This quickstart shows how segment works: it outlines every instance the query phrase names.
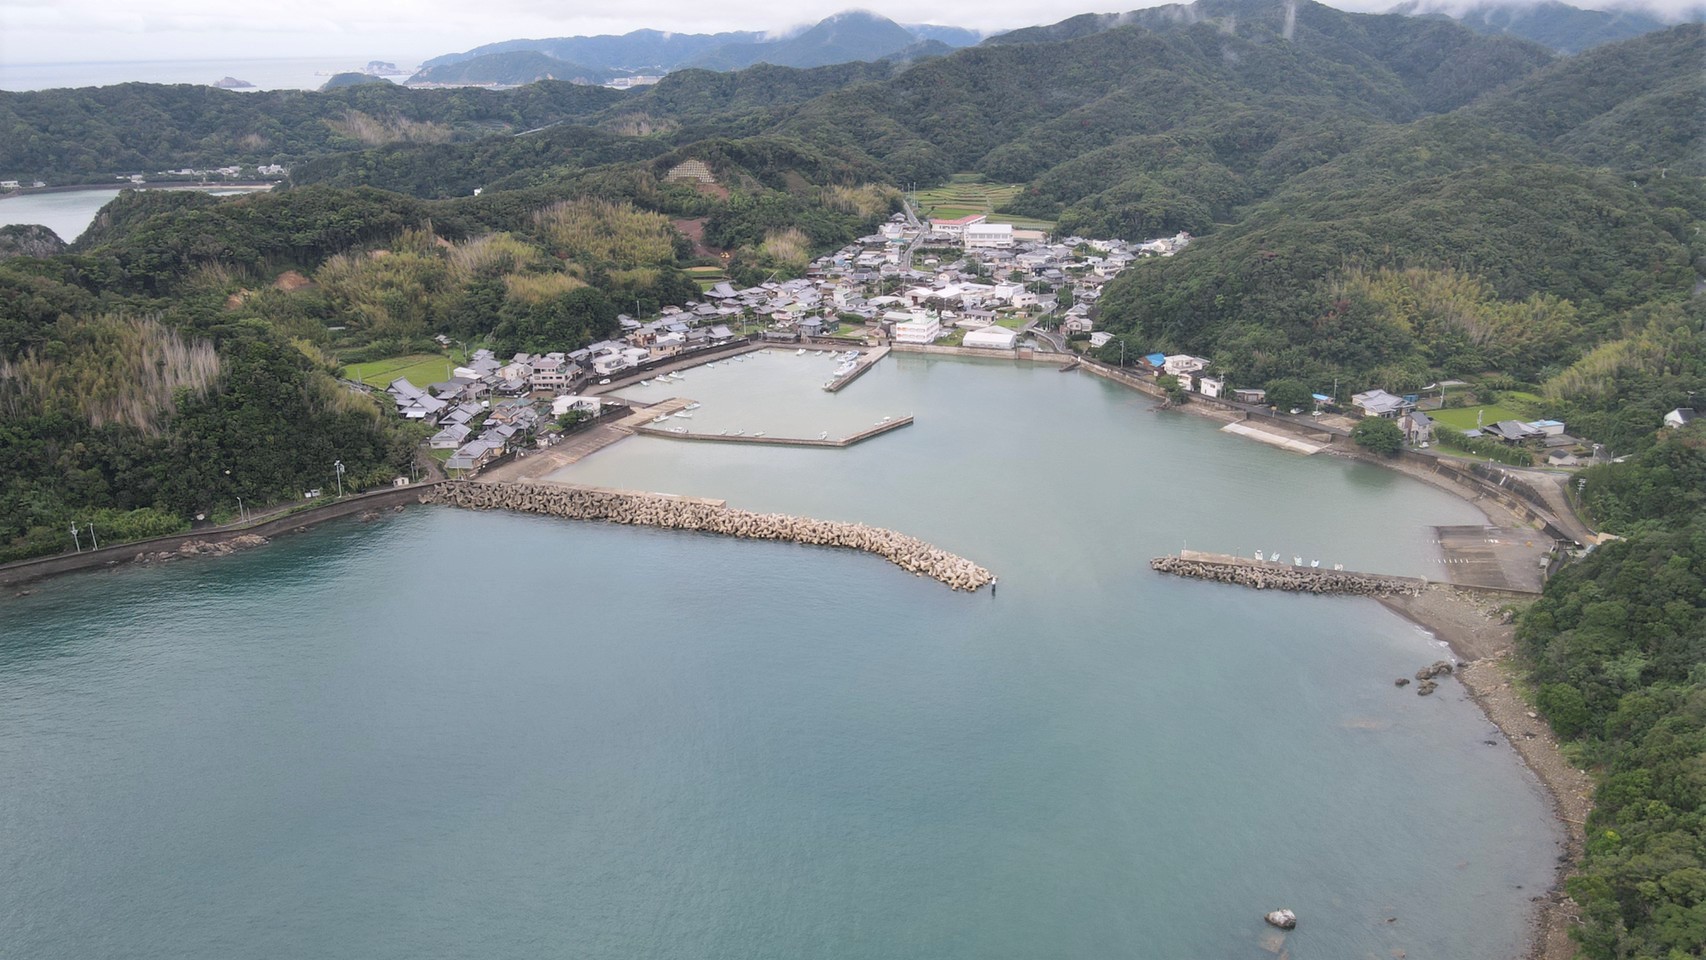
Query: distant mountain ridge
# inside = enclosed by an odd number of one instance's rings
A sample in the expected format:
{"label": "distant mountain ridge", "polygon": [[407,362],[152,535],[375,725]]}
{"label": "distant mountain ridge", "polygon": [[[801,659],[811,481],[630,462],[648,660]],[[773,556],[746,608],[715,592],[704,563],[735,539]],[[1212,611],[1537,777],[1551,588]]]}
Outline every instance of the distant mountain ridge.
{"label": "distant mountain ridge", "polygon": [[[622,35],[507,40],[429,59],[409,82],[524,83],[536,78],[523,76],[530,71],[562,78],[587,75],[630,75],[695,67],[716,70],[735,70],[761,63],[802,68],[889,58],[908,60],[978,43],[983,34],[961,27],[929,24],[903,25],[866,11],[846,11],[785,35],[754,31],[694,35],[642,29]],[[519,54],[538,55],[527,62],[516,59]],[[554,71],[552,60],[565,64]]]}
{"label": "distant mountain ridge", "polygon": [[[1532,2],[1480,3],[1464,9],[1455,9],[1432,0],[1406,0],[1389,12],[1412,16],[1435,16],[1448,17],[1476,32],[1488,35],[1505,35],[1532,41],[1562,53],[1574,53],[1606,43],[1622,40],[1668,28],[1676,19],[1666,20],[1652,12],[1633,7],[1608,10],[1582,9],[1554,0]],[[1692,16],[1681,19],[1696,19],[1700,13],[1697,9]]]}

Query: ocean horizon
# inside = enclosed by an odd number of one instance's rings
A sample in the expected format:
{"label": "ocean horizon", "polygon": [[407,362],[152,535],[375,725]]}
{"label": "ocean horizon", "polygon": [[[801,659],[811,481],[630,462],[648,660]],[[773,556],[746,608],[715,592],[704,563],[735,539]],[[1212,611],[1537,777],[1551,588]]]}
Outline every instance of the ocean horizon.
{"label": "ocean horizon", "polygon": [[227,76],[254,84],[245,90],[317,90],[335,72],[360,72],[371,59],[393,63],[406,74],[415,72],[422,57],[414,55],[399,58],[380,54],[365,58],[330,56],[279,58],[220,58],[216,59],[52,62],[0,62],[0,90],[18,92],[52,89],[99,87],[132,82],[213,85]]}

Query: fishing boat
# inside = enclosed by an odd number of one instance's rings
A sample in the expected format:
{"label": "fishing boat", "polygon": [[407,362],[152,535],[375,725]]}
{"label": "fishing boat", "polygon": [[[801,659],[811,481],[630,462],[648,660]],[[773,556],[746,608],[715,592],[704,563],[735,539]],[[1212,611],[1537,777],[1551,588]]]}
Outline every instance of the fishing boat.
{"label": "fishing boat", "polygon": [[683,409],[690,411],[701,408],[702,404],[697,401],[692,401]]}
{"label": "fishing boat", "polygon": [[639,382],[639,386],[650,386],[652,382],[650,379],[644,379]]}
{"label": "fishing boat", "polygon": [[669,414],[663,414],[655,417],[650,421],[653,423],[662,423],[667,422],[669,418]]}
{"label": "fishing boat", "polygon": [[822,431],[819,435],[817,439],[822,440],[826,440],[828,436],[827,431]]}
{"label": "fishing boat", "polygon": [[797,350],[796,356],[801,356],[805,355],[805,350],[802,348]]}
{"label": "fishing boat", "polygon": [[674,413],[673,417],[681,419],[689,419],[693,418],[693,414],[685,411]]}
{"label": "fishing boat", "polygon": [[764,436],[764,433],[761,431],[757,431],[752,435],[756,438],[760,438]]}

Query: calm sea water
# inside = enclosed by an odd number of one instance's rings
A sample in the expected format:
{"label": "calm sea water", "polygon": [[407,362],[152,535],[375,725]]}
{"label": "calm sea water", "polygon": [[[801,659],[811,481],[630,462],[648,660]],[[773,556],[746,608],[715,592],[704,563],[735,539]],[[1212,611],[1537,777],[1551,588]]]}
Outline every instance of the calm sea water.
{"label": "calm sea water", "polygon": [[1556,841],[1540,791],[1453,682],[1425,700],[1390,685],[1440,653],[1430,638],[1364,601],[1273,595],[1159,577],[1144,563],[1185,536],[1204,548],[1325,544],[1382,569],[1426,566],[1424,524],[1467,521],[1464,506],[1379,470],[1273,452],[1075,374],[906,358],[885,363],[841,396],[917,413],[919,424],[851,450],[772,450],[631,439],[577,466],[579,479],[723,495],[744,505],[890,523],[979,560],[1002,575],[998,596],[957,594],[863,554],[509,515],[417,508],[370,525],[336,524],[233,558],[65,578],[0,606],[0,908],[7,954],[23,957],[657,957],[802,958],[1268,957],[1261,912],[1289,905],[1303,918],[1283,944],[1293,957],[1501,958],[1517,952],[1529,896],[1545,887]]}
{"label": "calm sea water", "polygon": [[[211,85],[228,76],[254,83],[253,90],[287,89],[318,90],[333,73],[362,70],[366,62],[332,57],[328,58],[306,58],[48,63],[0,62],[0,90],[16,91],[103,86],[131,82]],[[417,60],[408,57],[403,60],[382,56],[373,58],[395,62],[401,70],[412,71]]]}
{"label": "calm sea water", "polygon": [[[118,195],[118,187],[45,193],[31,193],[0,199],[0,226],[15,224],[38,224],[47,226],[66,242],[73,242],[88,228],[101,208]],[[252,190],[207,190],[214,196],[240,195]]]}

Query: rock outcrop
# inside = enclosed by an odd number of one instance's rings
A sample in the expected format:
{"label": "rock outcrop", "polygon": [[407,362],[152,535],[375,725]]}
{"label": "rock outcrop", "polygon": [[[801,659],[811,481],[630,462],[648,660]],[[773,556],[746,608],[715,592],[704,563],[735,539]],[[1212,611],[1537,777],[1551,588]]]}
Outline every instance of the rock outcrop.
{"label": "rock outcrop", "polygon": [[974,591],[994,580],[990,570],[910,536],[875,526],[731,509],[719,501],[544,483],[494,483],[452,482],[435,486],[422,501],[472,509],[502,509],[582,520],[592,520],[712,533],[750,539],[782,540],[811,545],[856,549],[878,555],[909,572],[934,578],[956,590]]}
{"label": "rock outcrop", "polygon": [[1287,909],[1279,909],[1267,913],[1264,918],[1267,923],[1281,929],[1289,930],[1295,928],[1297,921],[1294,911]]}

